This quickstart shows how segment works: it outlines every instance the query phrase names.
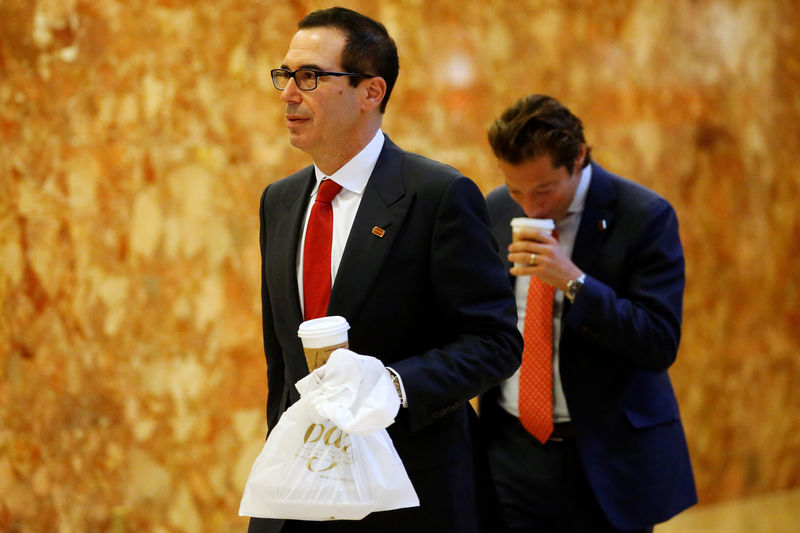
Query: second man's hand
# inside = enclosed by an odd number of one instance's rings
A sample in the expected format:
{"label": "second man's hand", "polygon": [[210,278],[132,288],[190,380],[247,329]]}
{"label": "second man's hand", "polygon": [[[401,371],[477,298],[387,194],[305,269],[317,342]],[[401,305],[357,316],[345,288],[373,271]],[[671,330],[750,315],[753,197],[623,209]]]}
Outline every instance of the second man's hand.
{"label": "second man's hand", "polygon": [[514,266],[510,269],[510,273],[515,276],[523,276],[527,275],[536,276],[547,284],[563,291],[567,291],[567,281],[579,278],[582,272],[563,251],[555,238],[550,235],[546,235],[537,230],[521,230],[518,234],[520,240],[513,242],[508,248],[508,260],[524,266]]}

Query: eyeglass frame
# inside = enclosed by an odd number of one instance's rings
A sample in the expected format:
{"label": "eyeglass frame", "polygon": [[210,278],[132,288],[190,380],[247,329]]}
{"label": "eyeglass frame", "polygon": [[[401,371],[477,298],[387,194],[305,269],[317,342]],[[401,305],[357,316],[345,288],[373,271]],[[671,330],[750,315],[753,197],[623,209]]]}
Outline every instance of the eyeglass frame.
{"label": "eyeglass frame", "polygon": [[[286,89],[278,87],[277,79],[278,79],[277,73],[280,72],[286,73],[287,85],[290,79],[294,79],[298,89],[306,92],[315,90],[318,86],[318,81],[321,76],[329,76],[340,77],[344,76],[355,77],[362,77],[366,79],[377,77],[378,76],[361,73],[325,71],[310,68],[300,68],[293,71],[285,68],[278,68],[270,70],[270,75],[274,87],[280,91]],[[296,74],[302,71],[310,72],[314,73],[314,87],[306,89],[303,88],[297,83]]]}

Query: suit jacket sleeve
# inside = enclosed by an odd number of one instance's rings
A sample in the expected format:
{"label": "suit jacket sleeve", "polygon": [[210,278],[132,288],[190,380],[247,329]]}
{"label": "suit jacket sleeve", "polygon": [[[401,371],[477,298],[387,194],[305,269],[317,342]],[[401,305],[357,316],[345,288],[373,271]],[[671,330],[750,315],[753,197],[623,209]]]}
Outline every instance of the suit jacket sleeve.
{"label": "suit jacket sleeve", "polygon": [[260,217],[260,248],[262,261],[261,266],[261,291],[262,313],[262,328],[267,367],[268,394],[267,409],[267,422],[269,430],[275,426],[282,410],[282,397],[284,393],[284,364],[281,347],[274,326],[274,319],[270,293],[265,274],[268,250],[266,244],[265,207],[264,207],[269,187],[266,187],[262,195],[259,208]]}
{"label": "suit jacket sleeve", "polygon": [[[585,338],[607,349],[606,353],[620,354],[636,367],[655,372],[666,370],[676,359],[680,337],[683,293],[685,284],[684,261],[676,214],[667,201],[652,194],[648,201],[627,215],[625,219],[616,221],[616,227],[609,237],[610,241],[600,252],[617,257],[600,258],[592,268],[581,267],[587,272],[586,282],[564,318],[566,326]],[[614,264],[614,270],[603,267]]]}
{"label": "suit jacket sleeve", "polygon": [[519,367],[523,341],[516,327],[516,308],[513,294],[488,225],[488,215],[484,198],[471,180],[462,176],[451,183],[440,199],[430,241],[430,283],[441,319],[441,330],[458,332],[436,348],[390,363],[402,377],[407,397],[409,419],[412,429],[429,423],[447,414],[468,400],[510,376]]}

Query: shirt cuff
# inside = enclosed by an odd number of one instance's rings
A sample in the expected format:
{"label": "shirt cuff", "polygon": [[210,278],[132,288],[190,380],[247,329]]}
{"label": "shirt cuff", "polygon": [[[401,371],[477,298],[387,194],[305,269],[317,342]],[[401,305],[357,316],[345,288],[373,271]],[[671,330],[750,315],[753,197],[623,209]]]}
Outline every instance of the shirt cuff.
{"label": "shirt cuff", "polygon": [[399,388],[398,392],[401,400],[402,407],[407,408],[408,404],[404,387],[402,379],[398,373],[393,369],[389,367],[386,367],[389,372],[393,377],[393,380]]}

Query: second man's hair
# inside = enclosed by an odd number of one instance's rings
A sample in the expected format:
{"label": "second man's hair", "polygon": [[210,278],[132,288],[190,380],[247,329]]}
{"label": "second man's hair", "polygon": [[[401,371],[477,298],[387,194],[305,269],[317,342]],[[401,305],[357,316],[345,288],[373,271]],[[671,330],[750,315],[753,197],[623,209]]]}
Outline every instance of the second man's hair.
{"label": "second man's hair", "polygon": [[[578,156],[581,145],[586,144],[581,120],[554,98],[546,95],[535,94],[520,99],[505,111],[489,128],[488,137],[495,156],[513,165],[517,165],[544,154],[550,154],[554,169],[563,166],[570,172],[575,171],[574,164]],[[590,149],[588,145],[583,167],[591,163]]]}

